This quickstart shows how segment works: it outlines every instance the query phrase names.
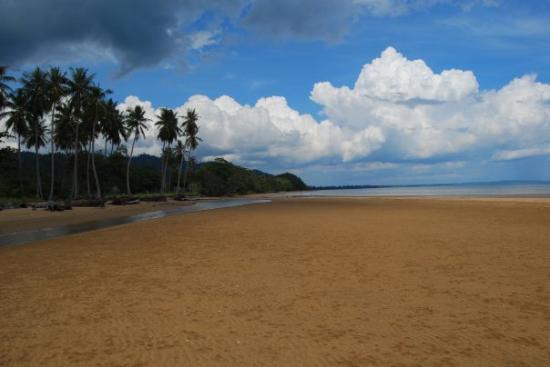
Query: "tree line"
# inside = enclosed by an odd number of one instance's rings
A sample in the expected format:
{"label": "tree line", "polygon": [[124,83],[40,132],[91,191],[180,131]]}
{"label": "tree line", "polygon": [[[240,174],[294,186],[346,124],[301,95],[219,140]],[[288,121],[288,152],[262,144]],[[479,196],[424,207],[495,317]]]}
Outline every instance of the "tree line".
{"label": "tree line", "polygon": [[[14,138],[17,144],[18,195],[23,196],[22,146],[34,150],[35,198],[51,202],[55,199],[56,155],[63,154],[72,160],[71,187],[69,198],[76,199],[86,195],[99,199],[103,197],[101,180],[102,172],[98,169],[96,159],[117,155],[126,159],[126,195],[132,195],[130,170],[136,142],[145,137],[149,119],[145,116],[145,110],[139,105],[120,112],[115,101],[108,97],[113,91],[101,87],[94,79],[95,75],[84,68],[70,68],[68,73],[55,66],[45,71],[39,67],[17,79],[9,75],[6,67],[0,66],[0,119],[5,119],[6,130],[0,133],[0,140]],[[194,109],[187,110],[185,116],[180,116],[173,110],[163,107],[153,123],[158,130],[157,139],[162,143],[160,193],[165,194],[170,188],[167,181],[168,163],[174,160],[178,161],[176,195],[186,191],[188,172],[193,155],[201,140],[198,136],[198,115]],[[39,149],[48,147],[50,158],[50,179],[47,196],[42,185]],[[85,174],[86,194],[78,186]],[[103,140],[104,146],[99,154],[96,143]],[[84,172],[79,160],[82,155],[86,160]],[[124,142],[130,146],[129,151]]]}

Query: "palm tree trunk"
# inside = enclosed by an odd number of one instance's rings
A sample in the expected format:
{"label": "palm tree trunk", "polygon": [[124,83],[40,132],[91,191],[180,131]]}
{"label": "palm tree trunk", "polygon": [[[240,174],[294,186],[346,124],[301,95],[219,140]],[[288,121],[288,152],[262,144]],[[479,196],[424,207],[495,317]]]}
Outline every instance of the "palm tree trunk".
{"label": "palm tree trunk", "polygon": [[127,194],[127,195],[131,195],[130,184],[130,175],[129,177],[130,171],[130,166],[133,153],[134,147],[136,140],[136,135],[133,140],[131,149],[130,154],[128,158],[126,174]]}
{"label": "palm tree trunk", "polygon": [[91,146],[91,141],[88,142],[87,152],[87,156],[86,175],[86,179],[87,193],[88,197],[91,197],[92,196],[91,192],[90,177],[90,166],[91,158],[90,154]]}
{"label": "palm tree trunk", "polygon": [[78,162],[79,140],[79,124],[77,121],[76,128],[75,138],[74,155],[74,159],[73,180],[73,197],[75,200],[78,196]]}
{"label": "palm tree trunk", "polygon": [[164,193],[165,179],[165,163],[166,155],[165,148],[166,142],[163,142],[163,144],[161,152],[161,184],[160,193]]}
{"label": "palm tree trunk", "polygon": [[103,155],[106,156],[107,156],[107,139],[106,138],[104,144],[104,148]]}
{"label": "palm tree trunk", "polygon": [[181,157],[180,162],[178,169],[178,174],[176,192],[176,196],[179,195],[180,191],[180,183],[182,167],[183,166],[185,149],[183,149]]}
{"label": "palm tree trunk", "polygon": [[22,135],[18,134],[18,172],[19,190],[19,194],[22,198],[23,195],[22,178],[22,173],[21,154],[21,136]]}
{"label": "palm tree trunk", "polygon": [[114,147],[114,143],[112,141],[111,144],[110,156],[112,156]]}
{"label": "palm tree trunk", "polygon": [[43,196],[42,191],[40,174],[39,161],[38,148],[39,150],[38,144],[35,144],[35,156],[36,176],[36,197],[40,199],[42,199]]}
{"label": "palm tree trunk", "polygon": [[43,194],[42,196],[41,180],[40,176],[39,159],[38,152],[39,148],[38,141],[38,125],[39,121],[35,121],[34,131],[35,137],[35,155],[36,177],[36,197],[40,199],[42,199]]}
{"label": "palm tree trunk", "polygon": [[96,197],[97,199],[101,198],[101,190],[98,176],[95,163],[95,135],[96,121],[94,120],[92,127],[92,136],[91,149],[92,159],[91,157],[92,165],[92,171],[93,171],[96,188]]}
{"label": "palm tree trunk", "polygon": [[[190,155],[191,151],[189,151],[188,158],[186,164],[184,175],[183,186],[183,191],[185,197],[186,188],[186,184],[188,172],[190,159]],[[184,153],[185,155],[185,150]]]}
{"label": "palm tree trunk", "polygon": [[164,184],[163,193],[165,193],[167,191],[169,191],[170,184],[169,179],[169,157],[168,153],[171,147],[171,143],[167,148],[167,153],[165,158],[164,169],[164,173],[163,177],[164,179]]}
{"label": "palm tree trunk", "polygon": [[53,103],[51,115],[51,172],[50,187],[50,191],[48,201],[51,203],[53,200],[54,191],[55,173],[55,146],[54,137],[55,133],[54,128],[55,128],[54,121],[54,114],[56,105],[57,104]]}

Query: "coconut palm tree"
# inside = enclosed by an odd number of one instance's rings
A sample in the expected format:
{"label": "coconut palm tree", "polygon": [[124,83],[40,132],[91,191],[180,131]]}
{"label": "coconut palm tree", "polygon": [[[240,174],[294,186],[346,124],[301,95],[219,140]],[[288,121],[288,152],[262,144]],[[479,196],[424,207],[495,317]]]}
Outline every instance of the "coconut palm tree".
{"label": "coconut palm tree", "polygon": [[[188,150],[188,161],[185,168],[183,187],[185,193],[186,188],[186,184],[189,166],[189,162],[192,156],[192,153],[198,148],[199,142],[203,140],[198,136],[199,128],[197,124],[199,117],[195,110],[196,109],[188,109],[183,124],[184,135],[186,139],[185,146]],[[184,156],[185,154],[182,154],[178,176],[178,180],[177,191],[179,194],[180,186],[179,186],[181,171],[181,167],[183,164]]]}
{"label": "coconut palm tree", "polygon": [[146,122],[151,120],[145,117],[145,110],[139,105],[134,107],[134,109],[128,109],[127,114],[126,123],[128,131],[128,136],[133,135],[133,139],[131,148],[130,153],[128,157],[126,174],[127,194],[131,196],[130,181],[130,166],[136,141],[141,137],[145,138],[145,132],[147,128]]}
{"label": "coconut palm tree", "polygon": [[44,147],[46,143],[45,137],[47,130],[41,117],[35,115],[31,115],[29,122],[30,126],[30,132],[25,138],[25,143],[27,148],[34,147],[35,151],[36,185],[36,197],[43,200],[43,195],[42,188],[40,172],[39,160],[39,156],[38,152],[40,148]]}
{"label": "coconut palm tree", "polygon": [[91,159],[92,169],[96,186],[96,198],[101,198],[101,190],[95,162],[95,142],[97,135],[97,126],[99,119],[103,120],[105,113],[104,109],[105,105],[104,100],[107,94],[112,92],[109,90],[103,90],[99,85],[91,86],[89,97],[88,95],[86,106],[89,110],[91,117],[92,126],[91,129],[90,144],[91,148],[89,154],[91,154]]}
{"label": "coconut palm tree", "polygon": [[78,195],[78,155],[80,144],[79,128],[83,120],[84,106],[86,98],[88,97],[94,76],[94,74],[89,74],[87,69],[81,68],[71,68],[71,77],[68,82],[70,101],[72,108],[72,112],[75,132],[74,137],[74,149],[73,190],[73,196],[75,199]]}
{"label": "coconut palm tree", "polygon": [[[117,109],[117,104],[110,98],[104,105],[105,115],[101,127],[102,134],[104,137],[106,145],[109,141],[111,145],[110,154],[112,154],[115,145],[118,146],[127,139],[126,132],[127,134],[123,113]],[[108,149],[105,146],[105,151]]]}
{"label": "coconut palm tree", "polygon": [[46,130],[43,124],[43,116],[48,109],[47,80],[47,74],[37,66],[30,74],[25,74],[21,80],[23,93],[27,99],[26,104],[29,115],[30,134],[26,138],[27,147],[30,148],[29,142],[33,143],[35,148],[36,180],[36,194],[38,198],[43,198],[42,186],[41,182],[40,173],[38,151],[44,144],[44,134]]}
{"label": "coconut palm tree", "polygon": [[7,104],[8,102],[8,97],[11,90],[11,89],[7,83],[15,81],[15,78],[11,76],[7,75],[7,66],[0,66],[0,113]]}
{"label": "coconut palm tree", "polygon": [[10,98],[7,105],[9,110],[6,114],[8,117],[6,121],[6,130],[17,136],[18,168],[19,194],[23,195],[22,186],[22,178],[21,155],[21,144],[23,139],[25,139],[29,132],[29,126],[28,121],[29,113],[27,109],[27,100],[22,89],[18,89]]}
{"label": "coconut palm tree", "polygon": [[166,188],[166,175],[168,160],[168,156],[166,149],[170,149],[171,144],[176,140],[181,133],[181,129],[178,125],[178,121],[177,114],[173,110],[162,108],[159,116],[157,116],[157,121],[155,124],[159,129],[157,137],[163,144],[162,148],[161,187],[161,193],[164,193]]}
{"label": "coconut palm tree", "polygon": [[62,99],[68,92],[68,88],[67,86],[68,80],[65,73],[61,71],[59,67],[51,67],[47,74],[46,89],[47,90],[51,113],[50,138],[51,149],[50,153],[51,159],[51,173],[50,190],[48,200],[51,204],[53,200],[54,189],[55,167],[55,115],[54,117],[57,107]]}
{"label": "coconut palm tree", "polygon": [[55,128],[54,141],[56,147],[67,152],[71,152],[74,148],[75,124],[74,119],[73,108],[69,100],[60,104],[56,107],[56,111],[54,117]]}

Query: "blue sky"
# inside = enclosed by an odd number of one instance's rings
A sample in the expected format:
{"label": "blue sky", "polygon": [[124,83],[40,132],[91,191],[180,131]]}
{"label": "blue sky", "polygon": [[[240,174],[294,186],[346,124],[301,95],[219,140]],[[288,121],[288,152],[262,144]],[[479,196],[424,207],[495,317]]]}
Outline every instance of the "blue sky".
{"label": "blue sky", "polygon": [[[83,65],[96,73],[101,84],[112,89],[122,108],[138,103],[146,103],[153,118],[156,108],[166,106],[184,111],[189,107],[197,108],[202,118],[204,143],[197,153],[202,160],[221,155],[240,164],[272,172],[293,171],[313,185],[352,184],[395,184],[508,180],[550,180],[550,1],[357,0],[353,1],[187,1],[167,0],[159,5],[146,1],[120,1],[113,7],[105,0],[87,1],[75,10],[74,1],[0,1],[0,64],[8,64],[17,74],[36,65]],[[142,152],[156,153],[159,146],[152,141],[141,145]],[[444,70],[462,70],[448,77]]]}

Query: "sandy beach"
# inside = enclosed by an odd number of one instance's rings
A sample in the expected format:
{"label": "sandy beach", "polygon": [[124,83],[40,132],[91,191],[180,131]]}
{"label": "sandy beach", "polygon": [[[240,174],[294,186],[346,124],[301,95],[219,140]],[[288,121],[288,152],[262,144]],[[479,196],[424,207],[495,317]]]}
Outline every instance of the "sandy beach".
{"label": "sandy beach", "polygon": [[[266,204],[174,216],[24,245],[0,248],[0,366],[546,366],[550,365],[550,205],[547,200],[473,200],[358,198],[281,198]],[[0,228],[31,228],[30,219],[7,216],[8,211],[0,213]]]}

